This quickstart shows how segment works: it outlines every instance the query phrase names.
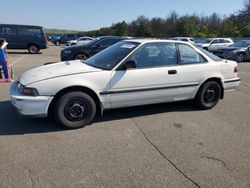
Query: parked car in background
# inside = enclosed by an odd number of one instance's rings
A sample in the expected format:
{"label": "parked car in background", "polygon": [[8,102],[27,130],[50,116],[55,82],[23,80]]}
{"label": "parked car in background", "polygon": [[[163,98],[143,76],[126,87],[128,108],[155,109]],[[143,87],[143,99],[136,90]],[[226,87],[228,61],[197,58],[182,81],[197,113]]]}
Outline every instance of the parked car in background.
{"label": "parked car in background", "polygon": [[73,40],[77,40],[80,36],[81,38],[81,36],[74,34],[64,34],[66,35],[62,35],[60,38],[60,44],[66,44],[68,41]]}
{"label": "parked car in background", "polygon": [[76,45],[64,48],[65,49],[61,50],[61,60],[64,61],[77,59],[84,60],[92,56],[110,46],[124,39],[123,37],[113,36],[102,36],[104,37],[99,37],[84,45],[80,46],[81,45]]}
{"label": "parked car in background", "polygon": [[94,39],[95,38],[84,36],[86,37],[81,37],[76,40],[73,40],[67,41],[66,46],[79,45],[83,45],[88,43]]}
{"label": "parked car in background", "polygon": [[233,40],[229,38],[207,38],[209,39],[204,39],[195,44],[198,46],[199,46],[208,51],[213,52],[219,49],[227,47],[233,44],[234,44]]}
{"label": "parked car in background", "polygon": [[171,38],[171,40],[175,40],[180,41],[188,42],[192,44],[196,43],[195,42],[195,40],[193,38],[189,37],[173,37],[175,38]]}
{"label": "parked car in background", "polygon": [[242,62],[248,60],[250,60],[250,40],[243,40],[234,44],[229,47],[221,49],[218,50],[214,52],[216,55],[224,59],[229,59],[234,60],[238,62]]}
{"label": "parked car in background", "polygon": [[169,40],[138,40],[128,40],[122,41],[106,49],[83,62],[78,60],[52,64],[36,68],[21,75],[17,81],[12,84],[10,92],[12,104],[16,107],[21,114],[44,117],[51,113],[59,124],[69,128],[78,128],[90,124],[93,120],[97,111],[102,114],[103,110],[124,107],[187,100],[194,100],[200,109],[211,109],[222,99],[227,91],[231,91],[240,84],[240,78],[238,78],[238,72],[237,63],[233,61],[226,61],[204,50],[187,43]]}
{"label": "parked car in background", "polygon": [[54,38],[53,43],[56,45],[66,44],[68,41],[72,40],[76,40],[80,37],[82,37],[76,34],[65,34],[63,35],[62,35],[56,38]]}
{"label": "parked car in background", "polygon": [[51,38],[51,42],[56,45],[60,45],[60,41],[61,35],[52,35]]}
{"label": "parked car in background", "polygon": [[30,25],[26,25],[6,24],[0,24],[0,38],[5,38],[8,43],[8,48],[11,49],[26,49],[30,52],[28,53],[34,54],[39,53],[40,49],[44,49],[48,48],[47,38],[44,32],[43,27],[39,26]]}

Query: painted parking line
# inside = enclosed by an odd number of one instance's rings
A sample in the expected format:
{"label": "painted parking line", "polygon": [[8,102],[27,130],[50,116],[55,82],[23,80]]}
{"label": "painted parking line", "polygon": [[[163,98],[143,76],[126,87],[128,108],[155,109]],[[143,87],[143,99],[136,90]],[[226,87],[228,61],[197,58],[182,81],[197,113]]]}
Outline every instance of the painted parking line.
{"label": "painted parking line", "polygon": [[24,59],[24,58],[28,56],[29,55],[25,55],[12,62],[9,66],[11,66],[11,67],[15,65],[17,63]]}

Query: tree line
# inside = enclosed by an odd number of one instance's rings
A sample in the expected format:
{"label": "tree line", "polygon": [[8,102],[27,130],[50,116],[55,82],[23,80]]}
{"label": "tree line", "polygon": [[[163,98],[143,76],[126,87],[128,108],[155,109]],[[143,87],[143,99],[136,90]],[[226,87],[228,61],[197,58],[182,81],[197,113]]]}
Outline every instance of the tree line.
{"label": "tree line", "polygon": [[154,37],[161,38],[165,37],[184,36],[194,37],[198,38],[209,37],[250,37],[250,0],[245,0],[242,10],[228,16],[221,16],[217,13],[214,13],[208,16],[192,14],[193,15],[186,15],[180,16],[177,12],[173,11],[165,18],[156,17],[150,19],[144,16],[140,16],[135,20],[129,23],[124,21],[113,24],[111,27],[105,27],[98,30],[95,30],[82,33],[81,34],[92,36],[116,35],[121,36],[149,37]]}

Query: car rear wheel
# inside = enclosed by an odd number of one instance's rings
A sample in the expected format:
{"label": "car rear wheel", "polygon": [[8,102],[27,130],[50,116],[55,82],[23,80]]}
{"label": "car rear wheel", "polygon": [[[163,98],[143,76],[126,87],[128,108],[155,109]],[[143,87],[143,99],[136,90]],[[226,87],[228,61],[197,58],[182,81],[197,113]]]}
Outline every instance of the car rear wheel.
{"label": "car rear wheel", "polygon": [[196,97],[195,100],[197,105],[202,109],[210,109],[214,107],[219,101],[221,94],[221,87],[217,82],[213,81],[205,82],[198,92]]}
{"label": "car rear wheel", "polygon": [[35,45],[30,45],[28,48],[29,53],[34,54],[38,53],[40,49]]}
{"label": "car rear wheel", "polygon": [[58,123],[66,128],[72,129],[84,127],[85,126],[92,123],[96,113],[96,105],[92,97],[85,93],[81,92],[69,92],[71,93],[67,93],[60,98],[56,104],[54,110],[54,115],[55,119]]}
{"label": "car rear wheel", "polygon": [[76,60],[86,60],[87,58],[88,57],[84,54],[77,54],[75,57]]}
{"label": "car rear wheel", "polygon": [[238,55],[237,53],[236,60],[238,62],[243,62],[245,59],[245,54],[243,53],[239,53]]}

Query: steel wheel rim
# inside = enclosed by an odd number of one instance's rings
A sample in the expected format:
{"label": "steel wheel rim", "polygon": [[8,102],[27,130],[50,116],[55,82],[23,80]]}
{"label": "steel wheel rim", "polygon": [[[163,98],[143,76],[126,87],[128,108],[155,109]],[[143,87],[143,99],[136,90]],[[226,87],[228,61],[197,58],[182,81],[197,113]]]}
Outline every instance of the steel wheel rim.
{"label": "steel wheel rim", "polygon": [[74,100],[67,103],[64,108],[64,115],[67,120],[73,122],[81,121],[88,118],[90,114],[90,105],[84,101],[80,100]]}
{"label": "steel wheel rim", "polygon": [[210,87],[208,88],[207,88],[204,94],[203,98],[205,103],[209,104],[217,102],[219,97],[219,92],[218,88],[214,87]]}

